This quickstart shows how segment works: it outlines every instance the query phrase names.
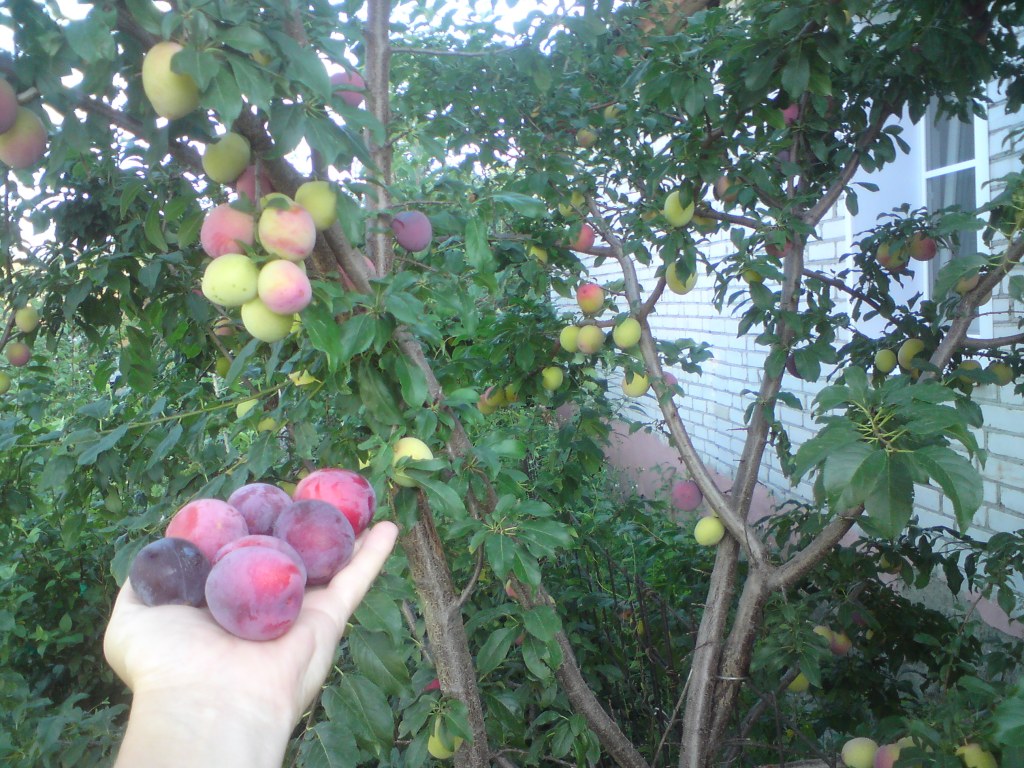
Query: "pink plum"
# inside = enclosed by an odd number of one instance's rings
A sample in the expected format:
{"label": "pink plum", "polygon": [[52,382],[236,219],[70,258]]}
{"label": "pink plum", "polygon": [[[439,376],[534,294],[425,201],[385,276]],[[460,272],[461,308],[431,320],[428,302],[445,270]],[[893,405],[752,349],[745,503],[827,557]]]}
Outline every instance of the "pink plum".
{"label": "pink plum", "polygon": [[293,201],[282,196],[266,206],[260,215],[257,227],[260,241],[266,251],[273,256],[291,261],[302,261],[312,253],[316,240],[316,228],[312,216],[303,208]]}
{"label": "pink plum", "polygon": [[284,540],[268,534],[251,534],[234,540],[224,545],[216,554],[212,564],[216,563],[235,550],[251,547],[262,547],[276,550],[288,555],[301,571],[303,584],[306,582],[306,573],[305,566],[300,555],[296,552],[294,548]]}
{"label": "pink plum", "polygon": [[228,632],[247,640],[270,640],[281,636],[291,627],[300,612],[305,586],[301,570],[289,555],[275,549],[257,546],[240,548],[225,555],[213,566],[206,583],[206,600],[213,618]]}
{"label": "pink plum", "polygon": [[314,499],[330,503],[345,515],[357,536],[364,530],[372,519],[376,509],[376,494],[371,484],[361,475],[351,470],[336,468],[326,468],[316,470],[300,480],[293,494],[293,500]]}
{"label": "pink plum", "polygon": [[22,342],[9,342],[6,347],[5,354],[10,364],[17,367],[21,367],[27,364],[31,357],[31,348],[26,344]]}
{"label": "pink plum", "polygon": [[256,182],[259,178],[259,188],[258,193],[260,198],[275,191],[274,186],[267,170],[261,166],[257,177],[257,165],[249,165],[234,182],[234,188],[239,195],[246,197],[253,203],[257,200]]}
{"label": "pink plum", "polygon": [[331,504],[324,501],[307,499],[295,502],[279,516],[275,524],[274,535],[288,542],[300,554],[307,571],[307,585],[314,586],[325,584],[348,563],[353,553],[355,534],[352,526],[344,514]]}
{"label": "pink plum", "polygon": [[270,310],[279,314],[291,314],[300,312],[308,306],[312,298],[312,289],[310,281],[303,269],[294,262],[283,259],[277,259],[267,263],[260,269],[257,286],[259,297]]}
{"label": "pink plum", "polygon": [[405,211],[394,215],[392,219],[391,226],[398,244],[407,250],[413,252],[421,251],[428,247],[432,238],[432,224],[426,215],[419,211]]}
{"label": "pink plum", "polygon": [[250,534],[271,534],[275,521],[282,511],[291,505],[292,499],[286,491],[272,484],[258,482],[244,485],[234,491],[227,499],[227,503],[239,511],[245,519]]}
{"label": "pink plum", "polygon": [[165,531],[167,537],[181,538],[192,542],[212,562],[219,549],[231,541],[250,534],[245,519],[239,511],[225,502],[214,499],[196,499],[186,504],[178,510],[169,523]]}
{"label": "pink plum", "polygon": [[200,242],[207,255],[215,259],[227,253],[243,253],[245,246],[252,246],[255,240],[255,223],[252,215],[234,208],[228,204],[221,204],[210,210],[204,219],[200,233]]}
{"label": "pink plum", "polygon": [[589,223],[583,223],[577,236],[570,248],[576,251],[588,251],[593,247],[595,240],[595,232]]}
{"label": "pink plum", "polygon": [[335,74],[331,76],[331,82],[333,86],[349,86],[349,88],[338,88],[334,91],[348,105],[354,107],[360,106],[364,100],[365,82],[364,78],[357,72],[353,71],[343,71]]}
{"label": "pink plum", "polygon": [[673,506],[683,511],[694,511],[699,507],[703,500],[703,495],[696,483],[692,480],[680,481],[674,484],[671,490],[671,499]]}

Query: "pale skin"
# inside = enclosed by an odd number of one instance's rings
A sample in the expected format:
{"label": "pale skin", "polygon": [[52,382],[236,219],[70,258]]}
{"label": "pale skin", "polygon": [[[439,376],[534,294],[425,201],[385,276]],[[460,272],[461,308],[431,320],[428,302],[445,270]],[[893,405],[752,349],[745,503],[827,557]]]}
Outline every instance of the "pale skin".
{"label": "pale skin", "polygon": [[323,685],[348,621],[392,551],[399,531],[393,523],[381,522],[361,536],[353,560],[325,587],[307,590],[300,615],[288,632],[277,640],[257,642],[238,639],[218,626],[207,610],[183,606],[145,607],[127,581],[117,599],[103,640],[107,663],[134,693],[127,730],[114,767],[119,768],[207,768],[280,768],[291,732]]}

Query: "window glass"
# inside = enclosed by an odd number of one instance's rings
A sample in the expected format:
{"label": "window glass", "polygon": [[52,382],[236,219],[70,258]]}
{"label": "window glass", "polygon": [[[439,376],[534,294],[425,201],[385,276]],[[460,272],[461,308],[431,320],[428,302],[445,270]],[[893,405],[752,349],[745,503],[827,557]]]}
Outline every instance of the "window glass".
{"label": "window glass", "polygon": [[929,108],[926,119],[928,128],[927,135],[926,170],[930,171],[968,161],[974,160],[974,123],[966,123],[954,118],[946,117],[937,118],[934,106]]}

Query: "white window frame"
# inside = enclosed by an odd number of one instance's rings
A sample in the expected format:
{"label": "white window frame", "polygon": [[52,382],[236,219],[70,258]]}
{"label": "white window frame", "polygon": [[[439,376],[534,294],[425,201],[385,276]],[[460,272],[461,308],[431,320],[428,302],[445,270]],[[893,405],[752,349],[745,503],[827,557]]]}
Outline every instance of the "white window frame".
{"label": "white window frame", "polygon": [[[987,119],[973,115],[973,159],[929,170],[927,166],[928,146],[927,141],[929,120],[927,115],[918,122],[918,138],[920,150],[919,166],[921,174],[923,199],[927,201],[927,184],[930,179],[969,169],[974,171],[975,189],[975,207],[979,207],[989,201],[990,159],[989,154],[989,128]],[[977,338],[991,338],[994,332],[991,311],[991,300],[978,308],[977,330],[967,335]],[[932,300],[932,289],[938,269],[937,259],[927,263],[927,277],[924,283],[924,297]],[[990,253],[978,231],[977,236],[978,253],[984,255]],[[947,116],[943,119],[953,119]]]}

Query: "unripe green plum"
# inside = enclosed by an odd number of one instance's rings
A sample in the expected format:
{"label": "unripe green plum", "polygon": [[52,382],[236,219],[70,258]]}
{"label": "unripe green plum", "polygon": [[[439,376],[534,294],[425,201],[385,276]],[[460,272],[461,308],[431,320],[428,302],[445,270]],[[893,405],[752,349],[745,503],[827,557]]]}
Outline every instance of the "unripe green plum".
{"label": "unripe green plum", "polygon": [[1004,386],[1010,383],[1014,377],[1013,369],[1007,364],[1000,362],[993,362],[987,368],[988,372],[992,373],[996,378],[996,382],[998,386]]}
{"label": "unripe green plum", "polygon": [[36,166],[45,154],[47,142],[46,128],[38,115],[27,107],[19,107],[16,112],[15,121],[11,128],[0,135],[0,162],[15,170],[22,170]]}
{"label": "unripe green plum", "polygon": [[614,328],[613,333],[613,340],[619,348],[625,350],[635,347],[640,341],[642,330],[640,323],[634,318],[630,317],[625,319]]}
{"label": "unripe green plum", "polygon": [[597,133],[591,129],[586,127],[578,130],[576,134],[576,142],[579,147],[584,148],[588,148],[592,147],[597,143],[598,137]]}
{"label": "unripe green plum", "polygon": [[579,351],[585,354],[595,354],[599,352],[603,346],[605,339],[605,335],[602,329],[595,325],[587,325],[580,328],[577,337],[577,347]]}
{"label": "unripe green plum", "polygon": [[191,76],[177,73],[172,70],[172,58],[184,48],[174,41],[163,41],[153,46],[145,55],[142,66],[142,82],[144,91],[157,114],[170,120],[178,119],[192,112],[199,105],[199,88]]}
{"label": "unripe green plum", "polygon": [[16,310],[14,319],[15,325],[21,332],[27,334],[32,332],[39,326],[39,312],[33,307],[27,306]]}
{"label": "unripe green plum", "polygon": [[579,211],[582,210],[586,202],[586,198],[582,191],[574,190],[570,197],[570,203],[558,203],[558,209],[562,216],[568,218],[579,215]]}
{"label": "unripe green plum", "polygon": [[273,343],[285,338],[292,330],[294,319],[292,315],[284,315],[273,312],[257,297],[243,304],[241,308],[241,315],[243,324],[248,333],[255,338],[268,343]]}
{"label": "unripe green plum", "polygon": [[989,752],[985,750],[977,743],[968,743],[957,748],[955,754],[960,757],[964,764],[965,768],[998,768],[998,764],[994,756]]}
{"label": "unripe green plum", "polygon": [[226,377],[232,363],[230,358],[223,356],[219,356],[216,361],[215,366],[215,371],[218,376],[222,378]]}
{"label": "unripe green plum", "polygon": [[549,391],[555,391],[560,388],[564,380],[564,372],[560,367],[554,366],[550,366],[542,369],[542,384],[543,388]]}
{"label": "unripe green plum", "polygon": [[632,397],[641,397],[649,391],[650,387],[650,383],[648,377],[642,374],[631,372],[625,377],[622,388],[625,395]]}
{"label": "unripe green plum", "polygon": [[878,749],[878,744],[872,739],[865,737],[855,737],[847,741],[842,748],[841,757],[846,768],[873,768],[874,757]]}
{"label": "unripe green plum", "polygon": [[663,215],[670,225],[674,227],[683,227],[691,221],[695,211],[695,203],[692,201],[685,206],[681,203],[679,190],[675,190],[666,197],[662,211]]}
{"label": "unripe green plum", "polygon": [[570,353],[574,353],[578,351],[578,338],[580,330],[580,326],[570,325],[563,328],[559,336],[559,344],[564,350]]}
{"label": "unripe green plum", "polygon": [[311,214],[298,204],[282,195],[285,204],[280,205],[280,199],[276,198],[264,208],[260,215],[257,228],[260,242],[268,253],[274,256],[292,261],[302,261],[312,253],[316,239],[316,227]]}
{"label": "unripe green plum", "polygon": [[700,519],[696,525],[694,531],[694,536],[697,543],[703,546],[716,546],[724,537],[725,533],[725,529],[718,516],[708,516]]}
{"label": "unripe green plum", "polygon": [[221,184],[230,184],[235,182],[248,167],[251,159],[251,148],[248,140],[239,134],[233,132],[229,132],[217,141],[208,145],[202,157],[202,164],[205,172],[210,179]]}
{"label": "unripe green plum", "polygon": [[924,351],[924,343],[921,339],[911,338],[903,342],[898,351],[897,355],[898,363],[902,369],[909,371],[913,370],[912,361]]}
{"label": "unripe green plum", "polygon": [[297,188],[295,195],[295,202],[308,211],[312,217],[317,230],[327,230],[337,221],[337,201],[338,197],[336,189],[331,182],[323,180],[312,180],[304,183]]}
{"label": "unripe green plum", "polygon": [[11,389],[12,383],[12,379],[10,375],[0,370],[0,395],[4,395]]}
{"label": "unripe green plum", "polygon": [[880,372],[886,374],[894,370],[898,363],[898,359],[896,353],[889,349],[883,349],[876,352],[874,359],[875,368]]}
{"label": "unripe green plum", "polygon": [[546,264],[548,263],[549,257],[547,250],[537,245],[531,245],[528,249],[527,254],[541,263]]}
{"label": "unripe green plum", "polygon": [[671,262],[666,268],[665,276],[668,289],[678,295],[684,295],[690,292],[696,284],[698,275],[694,272],[684,281],[679,278],[678,275],[675,262]]}
{"label": "unripe green plum", "polygon": [[276,259],[265,264],[259,271],[257,289],[259,297],[271,311],[280,314],[291,314],[300,312],[308,306],[312,298],[312,289],[310,281],[303,269],[293,262],[283,259]]}
{"label": "unripe green plum", "polygon": [[[402,459],[417,460],[428,460],[434,458],[429,446],[420,439],[406,436],[400,439],[395,446],[392,461],[392,466],[397,466]],[[404,487],[415,487],[416,482],[401,469],[396,469],[393,475],[394,483]]]}
{"label": "unripe green plum", "polygon": [[205,269],[201,287],[203,295],[213,303],[226,307],[238,307],[255,298],[258,292],[259,269],[251,259],[243,254],[229,253],[211,261]]}
{"label": "unripe green plum", "polygon": [[810,686],[809,678],[801,671],[787,686],[787,691],[794,693],[802,693],[807,691]]}

